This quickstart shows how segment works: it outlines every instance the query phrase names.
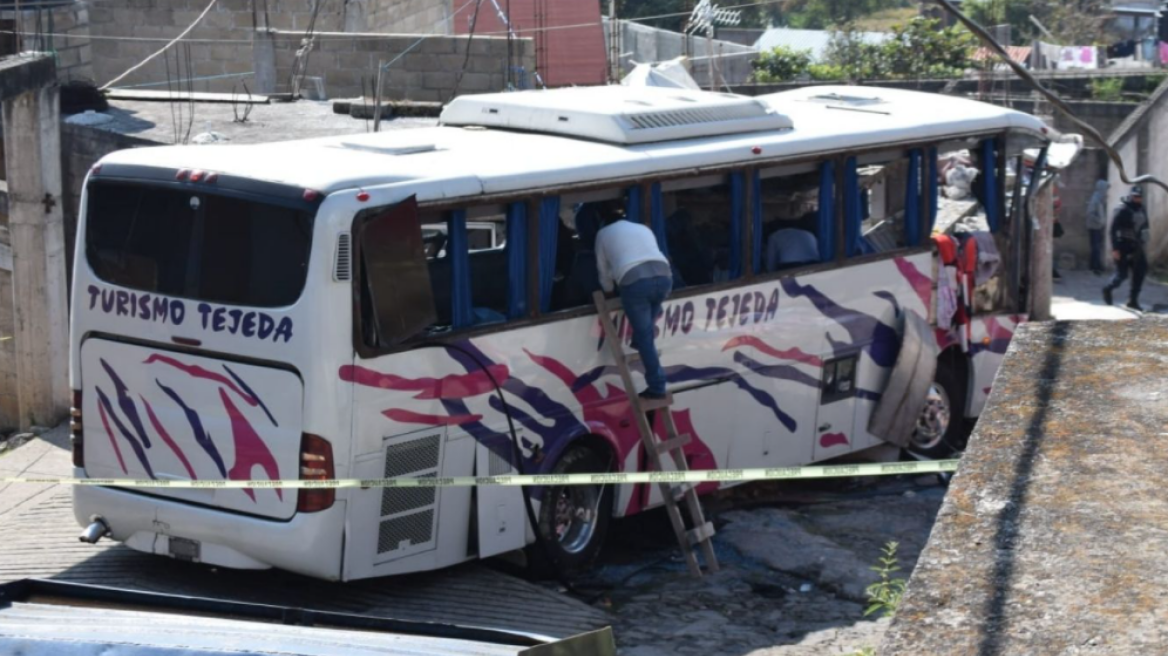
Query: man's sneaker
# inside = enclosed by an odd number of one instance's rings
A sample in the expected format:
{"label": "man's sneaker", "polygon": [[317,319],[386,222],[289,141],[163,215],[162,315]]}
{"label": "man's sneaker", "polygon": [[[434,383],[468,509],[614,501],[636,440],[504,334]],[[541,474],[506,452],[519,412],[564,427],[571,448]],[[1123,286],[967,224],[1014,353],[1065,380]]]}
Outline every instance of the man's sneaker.
{"label": "man's sneaker", "polygon": [[639,394],[639,397],[644,400],[662,400],[668,397],[663,393],[658,393],[646,390]]}
{"label": "man's sneaker", "polygon": [[1129,309],[1134,310],[1139,312],[1143,312],[1145,310],[1139,304],[1138,302],[1133,300],[1128,302],[1125,306]]}
{"label": "man's sneaker", "polygon": [[1102,291],[1105,304],[1109,306],[1113,304],[1112,291],[1109,287],[1104,287]]}

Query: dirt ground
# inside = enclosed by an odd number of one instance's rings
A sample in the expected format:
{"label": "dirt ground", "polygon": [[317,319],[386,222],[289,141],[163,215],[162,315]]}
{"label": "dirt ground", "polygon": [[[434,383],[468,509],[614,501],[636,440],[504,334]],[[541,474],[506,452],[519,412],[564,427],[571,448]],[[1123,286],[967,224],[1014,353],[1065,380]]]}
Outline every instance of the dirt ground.
{"label": "dirt ground", "polygon": [[884,543],[899,541],[900,575],[907,579],[928,537],[945,490],[936,477],[760,484],[741,487],[705,504],[718,529],[715,545],[723,569],[699,580],[688,575],[662,511],[616,522],[601,565],[579,588],[597,590],[594,603],[611,611],[621,656],[803,656],[852,653],[864,647],[878,647],[889,620],[864,617],[865,587],[878,577],[870,568],[877,562]]}

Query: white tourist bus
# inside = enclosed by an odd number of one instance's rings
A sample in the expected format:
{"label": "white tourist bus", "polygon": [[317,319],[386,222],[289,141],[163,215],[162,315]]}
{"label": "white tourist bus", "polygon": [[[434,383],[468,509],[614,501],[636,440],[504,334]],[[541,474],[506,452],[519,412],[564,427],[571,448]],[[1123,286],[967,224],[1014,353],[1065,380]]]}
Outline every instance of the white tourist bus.
{"label": "white tourist bus", "polygon": [[[905,314],[914,313],[934,324],[940,356],[930,398],[909,447],[924,457],[948,456],[983,406],[999,361],[1027,306],[1029,222],[1018,176],[1026,149],[1043,154],[1055,135],[1030,115],[954,97],[860,87],[815,87],[754,98],[685,90],[601,87],[459,97],[444,109],[439,127],[284,143],[136,149],[113,153],[94,166],[83,193],[72,294],[71,354],[75,476],[170,480],[379,478],[641,470],[647,462],[589,297],[597,282],[592,246],[601,202],[623,200],[627,219],[649,223],[673,261],[676,287],[657,326],[679,429],[695,437],[686,452],[693,469],[805,465],[881,444],[867,427],[897,360]],[[76,520],[137,550],[231,568],[281,568],[324,579],[344,580],[434,569],[527,547],[534,539],[520,488],[318,489],[129,489],[74,487]],[[1000,246],[1001,266],[952,312],[937,312],[935,282],[948,271],[930,237],[938,216],[979,207],[937,201],[940,154],[963,150],[985,171],[973,190],[985,203],[980,219]],[[531,488],[539,530],[564,570],[580,569],[597,555],[611,518],[633,515],[660,503],[655,486]],[[782,260],[783,230],[811,232],[818,251],[812,261]],[[468,223],[486,237],[468,244]]]}

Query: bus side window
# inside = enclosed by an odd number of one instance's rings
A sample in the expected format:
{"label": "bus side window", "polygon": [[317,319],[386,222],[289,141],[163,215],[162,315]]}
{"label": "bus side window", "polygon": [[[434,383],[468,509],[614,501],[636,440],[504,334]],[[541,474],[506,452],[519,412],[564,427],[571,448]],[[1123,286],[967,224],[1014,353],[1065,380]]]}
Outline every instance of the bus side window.
{"label": "bus side window", "polygon": [[845,222],[851,220],[860,226],[859,242],[853,242],[847,252],[848,257],[877,253],[884,253],[918,246],[924,243],[932,229],[936,210],[931,195],[936,186],[930,186],[930,176],[936,177],[935,163],[931,168],[927,157],[935,149],[915,149],[867,156],[856,164],[853,177],[855,190],[851,192],[859,202],[860,216],[845,216]]}
{"label": "bus side window", "polygon": [[613,201],[628,202],[626,190],[614,188],[603,190],[564,195],[560,200],[560,223],[558,227],[554,279],[552,287],[551,312],[583,307],[591,307],[593,303],[592,293],[600,289],[595,249],[596,235],[603,226],[602,208]]}
{"label": "bus side window", "polygon": [[[821,246],[823,227],[820,214],[820,199],[823,176],[819,167],[811,164],[760,170],[762,218],[762,258],[760,272],[770,273],[805,266],[823,261]],[[834,226],[834,218],[827,226]]]}
{"label": "bus side window", "polygon": [[709,175],[661,182],[661,212],[665,215],[666,239],[670,258],[675,268],[675,287],[683,286],[687,288],[732,280],[736,271],[741,276],[743,269],[743,256],[742,239],[732,239],[732,208],[730,176],[725,175]]}
{"label": "bus side window", "polygon": [[353,222],[359,272],[363,344],[374,349],[390,348],[417,335],[435,322],[436,315],[423,237],[418,218],[416,199],[412,197],[391,207],[375,209],[360,213]]}

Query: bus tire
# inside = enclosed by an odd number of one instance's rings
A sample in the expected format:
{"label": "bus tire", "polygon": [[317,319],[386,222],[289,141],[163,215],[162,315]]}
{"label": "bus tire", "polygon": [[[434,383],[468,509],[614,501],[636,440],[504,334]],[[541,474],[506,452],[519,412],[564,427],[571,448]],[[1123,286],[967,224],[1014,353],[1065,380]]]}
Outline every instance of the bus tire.
{"label": "bus tire", "polygon": [[[538,514],[538,528],[543,544],[539,541],[527,547],[529,568],[537,578],[574,577],[588,570],[602,550],[612,517],[614,488],[610,485],[598,486],[546,486]],[[594,450],[583,445],[572,445],[563,453],[550,473],[556,474],[595,473],[607,471],[610,465]]]}
{"label": "bus tire", "polygon": [[934,380],[928,392],[928,397],[907,449],[917,456],[929,459],[942,459],[947,458],[964,449],[970,426],[964,417],[966,393],[965,386],[952,367],[943,362],[938,362]]}

